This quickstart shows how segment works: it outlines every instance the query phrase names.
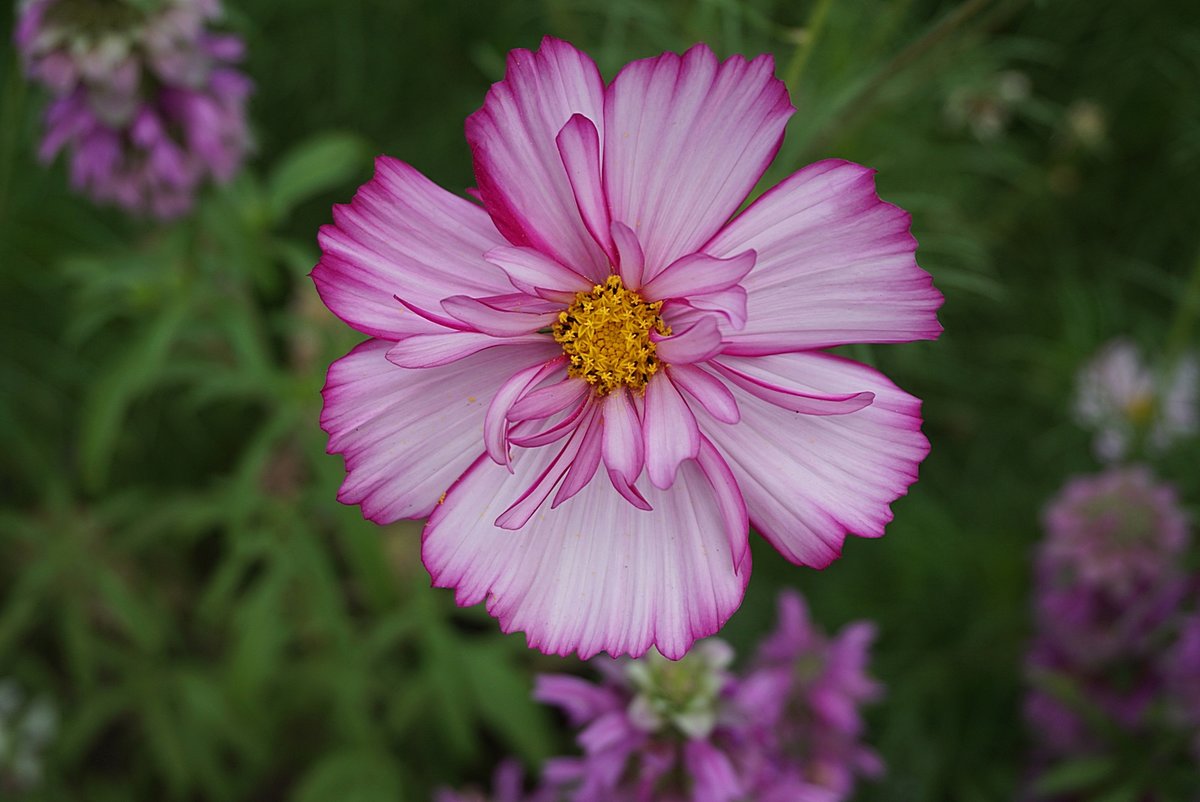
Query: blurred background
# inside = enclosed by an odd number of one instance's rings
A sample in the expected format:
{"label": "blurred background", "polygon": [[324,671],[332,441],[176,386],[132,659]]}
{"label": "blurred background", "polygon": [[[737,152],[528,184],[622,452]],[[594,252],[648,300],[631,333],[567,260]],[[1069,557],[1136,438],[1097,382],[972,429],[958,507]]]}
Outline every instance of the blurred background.
{"label": "blurred background", "polygon": [[[912,212],[920,262],[946,296],[939,342],[848,349],[922,399],[932,452],[882,540],[849,540],[842,559],[822,572],[791,566],[760,540],[747,600],[721,635],[745,655],[773,624],[776,592],[798,587],[825,629],[868,618],[879,627],[870,668],[887,694],[867,710],[866,740],[885,758],[886,776],[858,787],[855,800],[1011,800],[1028,788],[1036,743],[1021,715],[1031,685],[1026,656],[1035,633],[1033,565],[1046,504],[1071,476],[1100,472],[1091,432],[1073,412],[1079,371],[1111,340],[1124,337],[1164,371],[1197,344],[1200,283],[1200,8],[1194,1],[837,0],[547,0],[543,2],[246,0],[228,4],[217,27],[244,39],[252,151],[243,168],[172,222],[139,218],[71,192],[68,164],[38,162],[48,91],[27,79],[13,41],[14,13],[0,21],[0,441],[0,682],[15,702],[0,704],[0,798],[62,800],[427,800],[435,787],[486,784],[498,759],[513,754],[530,769],[576,748],[562,718],[529,698],[535,672],[578,672],[579,662],[533,653],[479,609],[455,609],[450,591],[432,590],[419,560],[419,522],[378,528],[334,499],[344,471],[317,424],[325,368],[362,338],[325,311],[306,275],[317,259],[316,231],[371,173],[374,154],[398,156],[454,192],[474,185],[462,124],[503,72],[505,52],[555,34],[591,53],[608,79],[627,61],[707,41],[720,55],[771,52],[799,110],[760,191],[810,161],[839,156],[877,168],[880,196]],[[1130,784],[1128,766],[1177,766],[1175,752],[1147,757],[1141,734],[1067,767],[1042,791],[1098,801],[1195,800],[1195,785],[1157,786],[1161,771]],[[1156,480],[1174,485],[1192,522],[1200,495],[1194,434],[1150,454]],[[20,737],[33,772],[13,769]],[[1176,562],[1197,573],[1195,546]],[[40,726],[17,726],[39,710]]]}

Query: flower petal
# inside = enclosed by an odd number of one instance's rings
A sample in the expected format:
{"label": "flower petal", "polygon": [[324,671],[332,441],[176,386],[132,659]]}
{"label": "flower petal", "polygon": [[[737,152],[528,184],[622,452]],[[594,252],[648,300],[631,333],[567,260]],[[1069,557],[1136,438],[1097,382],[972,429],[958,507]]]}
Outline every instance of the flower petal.
{"label": "flower petal", "polygon": [[688,775],[693,778],[694,792],[691,797],[692,802],[733,802],[744,798],[745,792],[729,757],[723,752],[704,739],[687,739],[683,749],[683,757]]}
{"label": "flower petal", "polygon": [[755,267],[742,282],[749,294],[747,323],[743,330],[727,335],[726,353],[753,355],[813,349],[858,342],[899,342],[936,338],[942,330],[935,314],[943,299],[926,273],[915,262],[916,241],[909,232],[910,216],[898,207],[881,201],[876,193],[872,170],[846,161],[828,160],[809,165],[766,193],[705,246],[705,252],[723,257],[752,248],[759,254]]}
{"label": "flower petal", "polygon": [[493,396],[485,416],[483,433],[486,452],[497,464],[508,466],[510,461],[508,445],[509,441],[509,421],[507,416],[510,409],[531,387],[535,386],[564,364],[566,359],[561,356],[541,364],[537,364],[513,374],[498,390]]}
{"label": "flower petal", "polygon": [[537,419],[544,419],[563,411],[585,398],[590,393],[590,385],[584,380],[573,377],[568,377],[554,384],[534,390],[521,397],[510,409],[507,414],[509,420],[515,422]]}
{"label": "flower petal", "polygon": [[564,674],[537,674],[532,697],[541,703],[557,707],[565,713],[572,726],[579,727],[608,712],[624,709],[627,703],[611,688],[599,685],[575,676]]}
{"label": "flower petal", "polygon": [[603,119],[603,81],[592,59],[567,43],[546,36],[538,51],[516,50],[510,52],[504,80],[492,85],[482,108],[466,119],[466,136],[474,155],[475,172],[484,205],[502,234],[514,245],[530,245],[598,282],[608,273],[607,259],[584,225],[555,138],[572,116],[578,113],[597,123]]}
{"label": "flower petal", "polygon": [[699,451],[701,437],[694,414],[666,374],[662,373],[655,375],[647,385],[645,393],[645,409],[643,419],[643,429],[647,473],[652,484],[661,489],[669,488],[674,481],[678,466],[685,460],[694,459]]}
{"label": "flower petal", "polygon": [[625,224],[618,221],[611,224],[610,231],[617,254],[617,272],[625,286],[632,289],[640,288],[643,282],[644,268],[644,255],[635,232]]}
{"label": "flower petal", "polygon": [[761,400],[737,386],[732,387],[742,415],[737,426],[718,425],[700,411],[703,429],[727,460],[748,505],[752,526],[791,562],[821,568],[839,556],[846,534],[878,538],[892,517],[890,506],[916,480],[918,467],[930,447],[920,428],[920,401],[895,387],[886,377],[871,368],[827,354],[797,353],[758,358],[762,373],[776,376],[780,384],[807,388],[816,394],[842,394],[864,390],[874,393],[873,404],[853,414],[821,417],[798,415]]}
{"label": "flower petal", "polygon": [[710,441],[702,436],[697,458],[697,464],[711,485],[732,554],[736,571],[749,552],[749,524],[747,507],[731,469]]}
{"label": "flower petal", "polygon": [[721,291],[737,285],[755,265],[756,255],[752,249],[730,258],[722,259],[700,253],[690,254],[675,261],[643,285],[640,292],[646,299],[655,300],[674,298],[683,298]]}
{"label": "flower petal", "polygon": [[619,388],[602,399],[601,406],[604,427],[602,449],[604,462],[608,468],[619,473],[630,483],[636,481],[644,466],[644,446],[641,422],[626,390]]}
{"label": "flower petal", "polygon": [[650,339],[656,343],[656,354],[661,361],[667,364],[688,364],[705,361],[720,353],[722,346],[722,336],[717,323],[712,316],[705,316],[698,319],[686,329],[667,337],[661,337],[655,332],[650,332]]}
{"label": "flower petal", "polygon": [[584,115],[574,114],[555,138],[574,195],[577,207],[586,228],[611,261],[615,261],[615,250],[611,239],[609,213],[602,185],[600,144],[600,135],[594,123]]}
{"label": "flower petal", "polygon": [[457,603],[465,606],[485,601],[504,631],[525,630],[531,648],[564,655],[575,652],[585,659],[601,651],[638,656],[654,646],[672,660],[681,657],[696,639],[715,633],[739,606],[750,571],[749,560],[737,574],[709,482],[695,463],[684,463],[670,492],[640,487],[655,509],[647,513],[624,502],[603,482],[591,481],[576,497],[555,509],[542,508],[521,530],[509,531],[494,527],[490,522],[513,502],[531,480],[545,471],[553,457],[546,448],[514,453],[515,477],[483,457],[468,470],[432,515],[423,535],[422,557],[437,587],[455,587]]}
{"label": "flower petal", "polygon": [[544,503],[550,494],[571,468],[583,444],[596,416],[595,407],[589,407],[563,447],[555,453],[553,449],[539,449],[555,454],[543,472],[536,477],[514,503],[502,512],[495,520],[495,526],[508,530],[518,530],[524,527]]}
{"label": "flower petal", "polygon": [[503,273],[484,261],[481,254],[505,242],[481,208],[438,187],[409,165],[383,155],[376,160],[374,177],[359,189],[350,204],[333,207],[334,224],[321,227],[318,239],[323,255],[311,275],[323,302],[340,318],[358,330],[371,335],[394,340],[409,334],[436,332],[438,328],[407,310],[394,299],[397,295],[423,309],[438,310],[440,299],[452,294],[487,295],[508,291]]}
{"label": "flower petal", "polygon": [[579,493],[592,479],[601,463],[603,428],[594,418],[584,435],[578,451],[561,485],[552,502],[552,508],[556,508]]}
{"label": "flower petal", "polygon": [[539,346],[510,347],[502,360],[479,354],[448,366],[426,370],[411,370],[397,367],[385,358],[391,342],[370,339],[330,366],[325,387],[321,426],[329,435],[328,451],[345,456],[347,475],[337,498],[345,504],[361,504],[363,515],[379,524],[429,515],[440,496],[482,451],[482,423],[488,400],[511,373],[546,358],[546,350]]}
{"label": "flower petal", "polygon": [[746,358],[728,357],[720,361],[710,361],[708,366],[730,382],[758,398],[792,412],[810,415],[842,415],[856,412],[872,403],[874,395],[868,391],[836,394],[820,394],[781,384],[777,375],[761,370],[764,366],[759,358]]}
{"label": "flower petal", "polygon": [[[496,308],[479,299],[461,295],[456,295],[444,299],[441,303],[442,309],[458,321],[475,331],[497,337],[505,338],[531,334],[550,325],[557,317],[558,311],[535,313],[505,310]],[[531,301],[541,301],[535,298]]]}
{"label": "flower petal", "polygon": [[529,345],[542,347],[548,359],[561,351],[552,339],[540,334],[532,334],[515,337],[499,338],[485,333],[454,331],[452,332],[411,335],[394,344],[387,353],[388,360],[399,367],[408,368],[428,368],[449,364],[484,350],[500,346]]}
{"label": "flower petal", "polygon": [[681,257],[695,252],[725,224],[757,182],[780,146],[786,121],[793,112],[784,84],[773,77],[773,59],[763,55],[749,62],[737,55],[720,64],[708,46],[698,44],[682,56],[670,53],[624,66],[606,92],[604,100],[604,177],[612,218],[633,227],[640,239],[650,277]]}
{"label": "flower petal", "polygon": [[667,366],[667,372],[674,384],[697,400],[709,414],[719,421],[732,424],[739,422],[740,416],[736,400],[725,384],[702,368],[694,365],[676,365]]}
{"label": "flower petal", "polygon": [[567,267],[562,265],[533,248],[504,246],[492,249],[485,254],[485,259],[503,270],[514,287],[528,294],[535,295],[539,289],[562,292],[566,295],[562,300],[569,302],[577,291],[590,292],[594,283]]}
{"label": "flower petal", "polygon": [[748,294],[743,286],[737,285],[720,291],[698,295],[693,295],[684,300],[687,305],[697,310],[716,312],[724,317],[733,331],[744,329],[748,315]]}

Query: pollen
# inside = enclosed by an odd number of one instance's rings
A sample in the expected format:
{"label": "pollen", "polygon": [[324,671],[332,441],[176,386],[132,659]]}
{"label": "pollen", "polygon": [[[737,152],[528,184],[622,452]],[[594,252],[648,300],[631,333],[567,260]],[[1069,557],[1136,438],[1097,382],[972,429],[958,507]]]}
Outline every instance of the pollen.
{"label": "pollen", "polygon": [[660,317],[661,301],[651,303],[624,287],[619,276],[612,275],[602,285],[596,284],[590,292],[579,292],[570,306],[561,313],[552,328],[553,336],[569,359],[568,375],[585,379],[601,397],[622,385],[640,392],[659,368],[656,346],[650,338],[651,330],[665,336],[672,332]]}

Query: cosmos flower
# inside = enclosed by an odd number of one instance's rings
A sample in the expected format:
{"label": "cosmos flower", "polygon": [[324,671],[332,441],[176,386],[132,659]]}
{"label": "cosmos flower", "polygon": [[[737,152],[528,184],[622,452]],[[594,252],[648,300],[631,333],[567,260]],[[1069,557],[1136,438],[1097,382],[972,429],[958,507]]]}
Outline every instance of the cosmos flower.
{"label": "cosmos flower", "polygon": [[697,638],[716,632],[740,604],[750,573],[749,524],[794,563],[823,568],[839,555],[846,534],[879,537],[929,448],[920,430],[920,403],[873,369],[822,350],[856,342],[890,343],[937,337],[940,295],[916,262],[907,213],[877,197],[871,169],[833,159],[800,169],[732,219],[775,155],[793,108],[768,56],[720,60],[704,45],[629,64],[606,86],[592,60],[567,43],[547,38],[537,52],[513,51],[505,75],[466,123],[478,183],[477,204],[441,189],[404,162],[381,156],[374,176],[319,234],[323,257],[311,275],[328,308],[370,338],[329,368],[322,419],[331,452],[344,455],[348,474],[338,497],[378,523],[428,516],[421,554],[436,587],[454,588],[459,605],[485,603],[505,631],[524,630],[531,646],[552,653],[641,655],[654,645],[667,657],[680,658]]}
{"label": "cosmos flower", "polygon": [[1111,462],[1122,460],[1142,444],[1152,453],[1163,451],[1179,440],[1197,431],[1200,384],[1200,366],[1193,355],[1186,355],[1172,364],[1157,370],[1144,363],[1135,344],[1119,337],[1105,345],[1079,373],[1074,408],[1076,419],[1084,427],[1095,431],[1094,451],[1102,461]]}
{"label": "cosmos flower", "polygon": [[46,131],[38,155],[46,163],[66,151],[72,186],[98,202],[114,204],[135,213],[170,218],[189,210],[198,187],[209,178],[224,182],[234,176],[250,145],[244,107],[252,86],[247,78],[232,65],[241,59],[244,48],[240,38],[212,33],[206,26],[221,13],[216,0],[167,0],[150,8],[122,2],[99,3],[81,0],[27,0],[21,8],[15,38],[26,74],[53,94],[45,116]]}

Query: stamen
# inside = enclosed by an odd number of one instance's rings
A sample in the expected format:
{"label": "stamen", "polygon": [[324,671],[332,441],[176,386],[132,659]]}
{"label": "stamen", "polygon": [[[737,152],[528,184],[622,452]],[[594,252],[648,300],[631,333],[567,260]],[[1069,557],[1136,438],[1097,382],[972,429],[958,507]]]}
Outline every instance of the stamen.
{"label": "stamen", "polygon": [[662,301],[649,303],[636,293],[625,288],[619,276],[613,275],[602,285],[595,285],[590,293],[578,292],[573,304],[559,314],[558,321],[552,328],[552,334],[569,359],[568,375],[585,379],[601,397],[622,385],[641,392],[659,367],[655,344],[649,337],[651,330],[667,337],[671,332],[660,316]]}

